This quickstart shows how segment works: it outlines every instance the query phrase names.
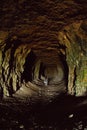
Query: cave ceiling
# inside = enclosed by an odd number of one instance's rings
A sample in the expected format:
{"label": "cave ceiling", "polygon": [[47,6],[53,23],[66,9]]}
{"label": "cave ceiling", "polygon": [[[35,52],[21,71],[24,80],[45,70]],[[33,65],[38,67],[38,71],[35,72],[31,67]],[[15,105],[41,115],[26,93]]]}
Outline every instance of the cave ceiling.
{"label": "cave ceiling", "polygon": [[36,51],[44,50],[45,47],[45,51],[51,50],[55,50],[59,47],[58,44],[58,32],[62,29],[67,25],[69,26],[72,23],[79,22],[79,21],[87,19],[87,1],[85,0],[42,0],[38,1],[40,0],[34,1],[36,0],[12,0],[4,1],[6,0],[1,0],[0,3],[0,30],[5,32],[10,33],[8,34],[14,37],[12,38],[16,38],[20,39],[23,44],[29,44],[29,47],[34,48],[36,53]]}

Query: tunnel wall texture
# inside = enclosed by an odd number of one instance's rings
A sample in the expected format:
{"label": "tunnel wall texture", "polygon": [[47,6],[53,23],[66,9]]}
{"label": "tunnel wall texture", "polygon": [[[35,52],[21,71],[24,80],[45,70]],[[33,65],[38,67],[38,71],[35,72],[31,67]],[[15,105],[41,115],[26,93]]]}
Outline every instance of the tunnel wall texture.
{"label": "tunnel wall texture", "polygon": [[87,78],[86,80],[87,74],[87,44],[86,33],[87,29],[86,31],[87,22],[79,21],[81,22],[78,22],[74,23],[69,26],[68,26],[62,30],[59,34],[59,43],[61,44],[65,44],[67,48],[66,49],[66,60],[69,68],[68,83],[68,92],[73,94],[75,93],[77,95],[85,95],[87,90]]}

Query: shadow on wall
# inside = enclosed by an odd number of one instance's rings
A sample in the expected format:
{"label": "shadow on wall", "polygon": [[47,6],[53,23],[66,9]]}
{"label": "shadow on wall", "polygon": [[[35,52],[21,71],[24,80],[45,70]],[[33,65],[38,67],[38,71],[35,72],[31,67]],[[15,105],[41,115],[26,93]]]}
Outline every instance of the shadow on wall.
{"label": "shadow on wall", "polygon": [[32,81],[33,77],[32,78],[33,67],[35,63],[36,58],[35,54],[31,51],[27,56],[25,61],[26,61],[24,65],[24,71],[21,77],[23,83],[23,80],[25,80],[25,82]]}
{"label": "shadow on wall", "polygon": [[[69,70],[68,65],[66,60],[66,56],[60,53],[59,57],[61,62],[62,62],[63,67],[64,75],[66,82],[66,86],[68,86],[68,78]],[[67,89],[68,89],[68,88],[67,87]]]}

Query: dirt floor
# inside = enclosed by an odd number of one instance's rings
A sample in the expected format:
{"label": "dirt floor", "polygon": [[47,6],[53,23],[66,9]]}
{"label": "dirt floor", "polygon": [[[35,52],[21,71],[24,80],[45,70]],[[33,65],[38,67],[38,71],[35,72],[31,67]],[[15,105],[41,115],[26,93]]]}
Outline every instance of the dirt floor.
{"label": "dirt floor", "polygon": [[61,95],[56,99],[49,103],[40,101],[36,101],[32,99],[21,100],[20,98],[11,97],[5,98],[0,102],[0,130],[87,130],[87,97],[75,97],[71,96]]}

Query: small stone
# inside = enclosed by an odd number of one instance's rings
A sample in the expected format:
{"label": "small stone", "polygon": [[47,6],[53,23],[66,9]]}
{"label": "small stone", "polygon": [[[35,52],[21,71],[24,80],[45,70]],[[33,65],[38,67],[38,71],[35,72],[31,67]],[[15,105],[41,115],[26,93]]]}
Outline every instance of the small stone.
{"label": "small stone", "polygon": [[20,128],[23,129],[25,127],[22,125],[20,125]]}
{"label": "small stone", "polygon": [[69,118],[72,118],[73,116],[73,114],[71,114],[70,113]]}

